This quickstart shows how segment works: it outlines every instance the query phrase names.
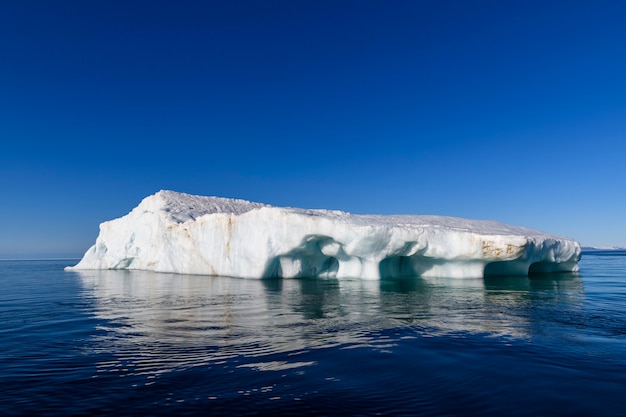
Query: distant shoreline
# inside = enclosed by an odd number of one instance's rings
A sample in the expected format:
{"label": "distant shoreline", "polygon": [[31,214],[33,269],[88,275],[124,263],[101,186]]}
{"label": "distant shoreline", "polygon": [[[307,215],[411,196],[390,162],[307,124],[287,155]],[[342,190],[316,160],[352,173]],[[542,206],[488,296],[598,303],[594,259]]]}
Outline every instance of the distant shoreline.
{"label": "distant shoreline", "polygon": [[82,258],[79,256],[77,257],[40,257],[24,258],[20,257],[8,258],[4,258],[0,257],[0,262],[3,261],[41,261],[64,260],[79,260]]}
{"label": "distant shoreline", "polygon": [[581,249],[583,251],[625,251],[626,247],[588,247],[582,246]]}

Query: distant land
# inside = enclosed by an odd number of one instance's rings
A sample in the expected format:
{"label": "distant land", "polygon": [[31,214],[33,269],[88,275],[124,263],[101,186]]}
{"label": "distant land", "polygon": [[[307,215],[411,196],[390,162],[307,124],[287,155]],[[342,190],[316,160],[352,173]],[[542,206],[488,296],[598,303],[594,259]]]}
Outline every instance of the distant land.
{"label": "distant land", "polygon": [[584,251],[589,251],[600,250],[604,251],[611,250],[626,250],[626,247],[614,246],[583,246],[580,248]]}
{"label": "distant land", "polygon": [[80,259],[83,254],[75,253],[35,253],[31,254],[21,253],[19,254],[0,254],[0,261],[15,260],[53,260],[57,259],[61,260],[66,259]]}

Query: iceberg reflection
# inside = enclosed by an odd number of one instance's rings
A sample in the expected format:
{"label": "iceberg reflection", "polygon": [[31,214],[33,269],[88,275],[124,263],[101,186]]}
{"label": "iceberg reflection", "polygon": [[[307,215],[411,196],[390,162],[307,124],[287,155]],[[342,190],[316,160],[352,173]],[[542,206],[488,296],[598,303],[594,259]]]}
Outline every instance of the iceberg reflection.
{"label": "iceberg reflection", "polygon": [[101,320],[96,346],[107,352],[115,351],[117,358],[100,366],[113,369],[122,361],[136,372],[163,372],[170,368],[216,365],[235,358],[247,358],[239,365],[261,370],[310,366],[312,362],[298,360],[298,354],[312,349],[330,347],[348,348],[362,346],[383,349],[389,348],[389,339],[378,337],[383,330],[409,327],[415,337],[480,334],[519,339],[533,338],[536,315],[547,309],[578,309],[584,296],[582,280],[576,274],[554,275],[538,278],[516,277],[498,277],[479,279],[410,278],[378,281],[319,279],[257,280],[120,270],[97,270],[93,271],[77,271],[85,290],[85,296],[93,300],[96,317]]}

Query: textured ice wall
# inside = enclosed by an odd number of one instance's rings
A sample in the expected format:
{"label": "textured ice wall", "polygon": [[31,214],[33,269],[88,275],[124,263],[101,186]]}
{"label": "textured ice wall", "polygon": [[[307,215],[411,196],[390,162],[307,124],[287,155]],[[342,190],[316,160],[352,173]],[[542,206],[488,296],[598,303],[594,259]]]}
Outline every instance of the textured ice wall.
{"label": "textured ice wall", "polygon": [[357,215],[337,211],[282,208],[240,200],[197,196],[169,191],[161,191],[146,198],[126,216],[101,224],[98,238],[74,269],[134,269],[170,272],[256,278],[285,277],[356,277],[371,279],[406,276],[451,277],[481,277],[487,275],[518,275],[577,270],[581,251],[578,242],[527,228],[511,226],[492,221],[484,221],[438,216],[391,216]]}

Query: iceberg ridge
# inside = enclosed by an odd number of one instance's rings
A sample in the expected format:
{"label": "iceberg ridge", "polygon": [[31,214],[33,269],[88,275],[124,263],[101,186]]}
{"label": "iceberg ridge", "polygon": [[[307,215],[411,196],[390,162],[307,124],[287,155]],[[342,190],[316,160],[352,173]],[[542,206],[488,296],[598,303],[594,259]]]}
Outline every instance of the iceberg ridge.
{"label": "iceberg ridge", "polygon": [[357,215],[339,211],[284,208],[242,200],[199,196],[169,191],[160,191],[144,200],[126,216],[100,224],[99,237],[77,265],[67,269],[128,269],[252,278],[273,278],[320,277],[377,279],[406,276],[445,277],[482,277],[486,275],[523,275],[542,273],[577,271],[581,252],[580,244],[574,240],[522,227],[512,226],[493,221],[473,220],[442,216],[382,215]]}

